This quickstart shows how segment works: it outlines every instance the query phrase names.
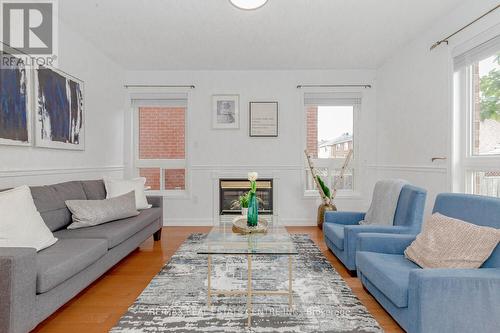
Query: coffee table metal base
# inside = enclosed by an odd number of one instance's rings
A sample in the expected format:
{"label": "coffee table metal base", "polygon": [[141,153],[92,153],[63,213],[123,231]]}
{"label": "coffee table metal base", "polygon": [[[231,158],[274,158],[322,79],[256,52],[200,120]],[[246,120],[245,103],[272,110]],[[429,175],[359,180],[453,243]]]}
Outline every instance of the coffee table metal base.
{"label": "coffee table metal base", "polygon": [[248,320],[247,325],[251,327],[252,309],[252,296],[255,295],[278,296],[288,296],[289,307],[291,310],[293,305],[292,270],[293,269],[292,262],[292,256],[288,255],[288,290],[252,290],[252,254],[247,255],[248,273],[247,280],[247,286],[246,290],[212,290],[211,282],[212,276],[211,272],[212,262],[212,255],[208,254],[208,276],[207,299],[207,303],[208,307],[211,307],[211,301],[212,295],[232,296],[239,295],[246,295],[247,299],[247,304]]}

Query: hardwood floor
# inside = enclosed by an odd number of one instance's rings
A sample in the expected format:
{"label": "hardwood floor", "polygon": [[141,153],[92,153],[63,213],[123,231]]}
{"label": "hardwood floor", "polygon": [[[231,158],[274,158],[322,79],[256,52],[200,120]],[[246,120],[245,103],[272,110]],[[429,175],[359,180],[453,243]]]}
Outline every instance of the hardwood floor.
{"label": "hardwood floor", "polygon": [[[150,281],[170,258],[189,235],[196,232],[208,232],[210,227],[164,227],[161,242],[154,242],[152,237],[143,243],[141,247],[132,253],[99,279],[38,326],[33,332],[42,333],[80,333],[100,333],[107,332],[113,327]],[[383,309],[363,288],[359,280],[350,276],[345,268],[327,248],[323,240],[322,232],[316,227],[288,227],[289,233],[296,233],[309,234],[311,238],[317,245],[358,297],[387,333],[404,332],[398,325]]]}

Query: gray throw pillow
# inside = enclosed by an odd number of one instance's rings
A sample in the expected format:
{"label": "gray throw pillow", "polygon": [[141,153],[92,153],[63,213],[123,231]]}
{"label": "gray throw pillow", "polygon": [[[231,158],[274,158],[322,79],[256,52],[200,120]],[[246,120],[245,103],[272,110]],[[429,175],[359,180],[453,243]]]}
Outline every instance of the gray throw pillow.
{"label": "gray throw pillow", "polygon": [[129,192],[129,193],[113,198],[101,200],[71,200],[65,201],[68,208],[72,213],[73,223],[66,228],[70,229],[75,229],[94,226],[108,222],[138,215],[139,213],[136,208],[134,191]]}

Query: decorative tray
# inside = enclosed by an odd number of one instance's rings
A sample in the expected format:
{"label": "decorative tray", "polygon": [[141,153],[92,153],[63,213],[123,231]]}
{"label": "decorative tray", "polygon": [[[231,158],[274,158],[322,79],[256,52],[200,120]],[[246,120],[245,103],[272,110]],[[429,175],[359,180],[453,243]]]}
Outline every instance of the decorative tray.
{"label": "decorative tray", "polygon": [[232,223],[232,231],[236,233],[244,234],[259,233],[265,233],[267,230],[269,223],[267,220],[259,216],[258,218],[258,222],[257,226],[251,227],[247,226],[247,216],[239,216],[234,219]]}

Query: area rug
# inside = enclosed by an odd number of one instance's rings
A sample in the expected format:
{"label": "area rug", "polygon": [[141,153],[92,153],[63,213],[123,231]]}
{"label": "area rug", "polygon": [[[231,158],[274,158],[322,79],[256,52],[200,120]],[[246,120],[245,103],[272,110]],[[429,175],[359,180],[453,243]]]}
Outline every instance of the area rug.
{"label": "area rug", "polygon": [[[212,307],[207,308],[207,256],[195,253],[207,234],[192,234],[183,244],[166,265],[148,286],[111,331],[115,333],[130,332],[136,333],[157,332],[278,332],[383,332],[379,325],[350,289],[313,242],[307,235],[291,235],[298,252],[293,261],[293,308],[289,309],[287,296],[253,296],[252,325],[247,327],[247,311],[246,296],[229,296],[212,297]],[[252,261],[253,288],[267,290],[286,289],[288,284],[288,258],[284,256],[254,256]],[[246,258],[242,256],[212,256],[212,283],[214,289],[230,289],[234,290],[246,288],[247,265]]]}

